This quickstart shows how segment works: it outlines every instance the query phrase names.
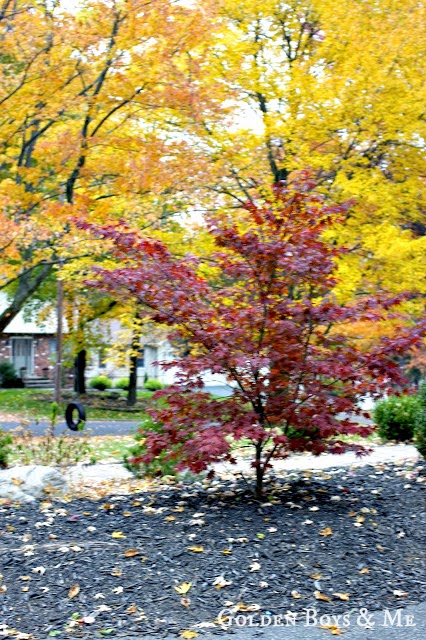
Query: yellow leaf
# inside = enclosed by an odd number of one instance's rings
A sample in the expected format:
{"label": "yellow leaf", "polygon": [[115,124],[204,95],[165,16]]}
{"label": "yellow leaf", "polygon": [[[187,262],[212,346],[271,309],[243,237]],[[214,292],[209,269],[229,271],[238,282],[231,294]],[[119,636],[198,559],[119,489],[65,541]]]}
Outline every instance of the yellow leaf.
{"label": "yellow leaf", "polygon": [[330,598],[324,594],[319,591],[315,591],[314,594],[316,599],[328,602],[330,602]]}
{"label": "yellow leaf", "polygon": [[196,553],[200,553],[204,551],[204,547],[202,546],[190,546],[192,547],[188,547],[188,550],[193,552]]}
{"label": "yellow leaf", "polygon": [[232,581],[230,581],[226,580],[223,576],[216,577],[212,584],[218,590],[223,588],[232,584]]}
{"label": "yellow leaf", "polygon": [[316,628],[328,630],[330,631],[332,635],[341,635],[345,633],[345,631],[344,631],[335,625],[331,624],[327,624],[329,625],[321,625]]}
{"label": "yellow leaf", "polygon": [[230,555],[232,554],[232,550],[230,549],[225,549],[220,552],[224,555]]}
{"label": "yellow leaf", "polygon": [[118,568],[113,568],[111,571],[111,575],[117,577],[121,577],[123,572],[122,569]]}
{"label": "yellow leaf", "polygon": [[365,567],[366,568],[362,568],[359,572],[361,574],[369,574],[370,572],[370,570],[369,569]]}
{"label": "yellow leaf", "polygon": [[24,480],[23,480],[19,478],[12,478],[11,481],[11,483],[17,486],[24,484]]}
{"label": "yellow leaf", "polygon": [[180,637],[185,639],[186,640],[190,640],[197,637],[199,635],[198,633],[191,630],[185,630],[181,632]]}
{"label": "yellow leaf", "polygon": [[315,574],[310,574],[309,577],[315,580],[318,580],[322,578],[322,575],[317,573]]}
{"label": "yellow leaf", "polygon": [[182,606],[187,607],[191,606],[190,605],[190,599],[184,596],[182,596],[180,601],[182,605]]}
{"label": "yellow leaf", "polygon": [[176,517],[172,515],[169,515],[164,518],[165,521],[170,522],[175,521],[176,519]]}
{"label": "yellow leaf", "polygon": [[129,549],[124,552],[124,557],[128,558],[130,557],[134,557],[140,555],[140,553],[138,550],[134,549]]}
{"label": "yellow leaf", "polygon": [[301,597],[301,595],[295,590],[294,589],[291,593],[292,597],[296,599],[300,599]]}
{"label": "yellow leaf", "polygon": [[350,597],[350,594],[348,593],[341,593],[338,592],[331,594],[337,597],[341,600],[345,601],[349,601]]}
{"label": "yellow leaf", "polygon": [[181,513],[185,511],[185,508],[181,506],[179,506],[175,508],[172,510],[175,512]]}
{"label": "yellow leaf", "polygon": [[69,589],[68,596],[71,599],[75,597],[79,594],[80,590],[80,587],[78,583],[77,583],[74,585]]}
{"label": "yellow leaf", "polygon": [[320,535],[324,537],[326,537],[332,535],[333,533],[332,529],[329,527],[327,527],[320,531]]}
{"label": "yellow leaf", "polygon": [[128,511],[124,511],[123,514],[124,517],[131,517],[133,514],[132,513]]}
{"label": "yellow leaf", "polygon": [[123,539],[127,537],[122,533],[124,532],[119,531],[115,531],[111,534],[113,539]]}
{"label": "yellow leaf", "polygon": [[192,582],[183,582],[182,584],[178,586],[174,586],[175,591],[179,594],[182,595],[186,595],[184,594],[188,593],[192,586]]}

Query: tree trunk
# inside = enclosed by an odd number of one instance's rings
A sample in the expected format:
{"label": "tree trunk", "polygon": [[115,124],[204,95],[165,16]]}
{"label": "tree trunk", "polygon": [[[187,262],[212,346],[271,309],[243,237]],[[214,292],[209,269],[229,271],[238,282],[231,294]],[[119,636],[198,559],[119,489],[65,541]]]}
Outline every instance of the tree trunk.
{"label": "tree trunk", "polygon": [[136,404],[137,396],[137,365],[138,355],[131,355],[130,361],[129,384],[128,392],[127,397],[127,406],[133,406]]}
{"label": "tree trunk", "polygon": [[78,395],[82,395],[86,393],[85,375],[86,361],[86,350],[82,348],[77,355],[74,362],[74,390]]}
{"label": "tree trunk", "polygon": [[264,466],[261,462],[261,456],[263,447],[262,445],[262,441],[258,441],[256,444],[256,453],[255,460],[256,478],[255,489],[254,493],[256,499],[261,500],[263,497],[263,485],[265,470]]}

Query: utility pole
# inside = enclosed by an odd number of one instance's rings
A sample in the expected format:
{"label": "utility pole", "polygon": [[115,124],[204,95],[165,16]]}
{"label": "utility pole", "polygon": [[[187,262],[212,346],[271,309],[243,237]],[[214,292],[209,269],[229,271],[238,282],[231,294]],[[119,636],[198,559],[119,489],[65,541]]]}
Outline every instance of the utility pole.
{"label": "utility pole", "polygon": [[[57,292],[57,319],[56,342],[56,352],[55,375],[54,401],[59,405],[61,400],[62,374],[63,328],[63,305],[64,297],[62,280],[58,277]],[[62,265],[62,260],[59,260],[59,264]]]}

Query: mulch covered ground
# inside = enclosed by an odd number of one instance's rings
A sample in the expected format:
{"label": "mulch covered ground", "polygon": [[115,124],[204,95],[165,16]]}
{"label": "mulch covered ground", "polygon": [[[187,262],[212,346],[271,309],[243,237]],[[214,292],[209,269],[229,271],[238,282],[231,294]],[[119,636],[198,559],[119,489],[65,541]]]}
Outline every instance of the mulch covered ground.
{"label": "mulch covered ground", "polygon": [[321,613],[340,613],[355,608],[396,608],[426,599],[426,468],[423,462],[397,466],[389,464],[313,472],[287,473],[273,479],[268,487],[269,497],[262,505],[252,499],[242,480],[225,480],[202,484],[164,486],[147,492],[98,500],[46,501],[33,506],[4,505],[0,507],[0,637],[44,639],[48,637],[69,638],[133,636],[159,637],[169,634],[212,633],[224,634],[216,619],[222,609],[278,615],[314,607]]}

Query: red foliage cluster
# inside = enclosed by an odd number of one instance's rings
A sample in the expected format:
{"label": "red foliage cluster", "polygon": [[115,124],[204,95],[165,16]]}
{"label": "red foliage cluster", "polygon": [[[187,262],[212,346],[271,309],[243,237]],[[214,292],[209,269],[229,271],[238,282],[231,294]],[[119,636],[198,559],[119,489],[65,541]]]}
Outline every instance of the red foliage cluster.
{"label": "red foliage cluster", "polygon": [[[350,434],[368,435],[372,429],[358,424],[359,400],[366,395],[376,397],[402,382],[400,371],[393,358],[419,343],[426,330],[425,322],[410,327],[402,324],[394,338],[385,338],[373,346],[351,342],[342,326],[360,321],[375,323],[389,317],[396,317],[394,310],[405,296],[362,299],[347,306],[339,305],[334,298],[336,259],[342,251],[330,246],[322,239],[324,230],[341,220],[346,208],[327,204],[309,189],[277,186],[270,201],[249,202],[238,218],[211,215],[207,221],[218,248],[214,257],[218,274],[212,283],[200,275],[197,260],[192,257],[176,259],[161,242],[116,225],[101,228],[85,225],[97,235],[109,239],[122,266],[116,269],[96,268],[96,277],[90,284],[116,295],[130,296],[141,302],[152,320],[173,327],[172,339],[185,339],[193,348],[193,353],[168,365],[178,368],[180,375],[178,384],[156,394],[165,400],[162,408],[152,412],[158,430],[146,434],[146,453],[142,461],[148,462],[160,454],[195,472],[205,469],[214,461],[231,459],[230,440],[249,439],[254,448],[254,464],[257,474],[257,493],[261,492],[264,473],[273,458],[284,457],[293,451],[329,452],[340,453],[350,449],[365,453],[363,446],[345,442],[340,436]],[[233,389],[232,397],[217,400],[202,391],[201,375],[207,371],[225,375]],[[342,413],[353,418],[341,418]]]}

